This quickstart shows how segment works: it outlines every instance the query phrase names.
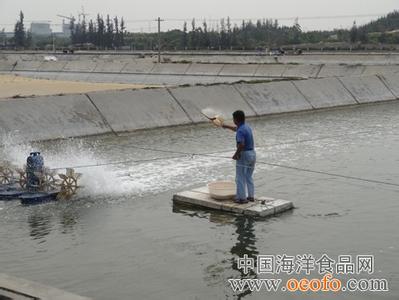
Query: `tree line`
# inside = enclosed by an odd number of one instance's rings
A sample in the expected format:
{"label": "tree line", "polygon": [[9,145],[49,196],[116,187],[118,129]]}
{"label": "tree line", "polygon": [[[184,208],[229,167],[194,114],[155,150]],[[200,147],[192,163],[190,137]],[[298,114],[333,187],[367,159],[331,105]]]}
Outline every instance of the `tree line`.
{"label": "tree line", "polygon": [[[124,19],[116,17],[111,18],[108,14],[105,19],[98,13],[95,22],[91,18],[87,23],[85,18],[76,22],[75,18],[71,18],[69,26],[70,31],[69,44],[76,45],[83,45],[91,44],[100,49],[117,49],[125,45],[125,37],[127,33]],[[24,20],[24,15],[22,11],[20,11],[19,18],[14,27],[14,37],[12,41],[16,48],[29,48],[33,45],[32,41],[34,39],[46,42],[51,43],[50,37],[33,37],[31,32],[25,29]],[[66,41],[61,41],[64,46]]]}
{"label": "tree line", "polygon": [[70,22],[71,39],[71,43],[75,45],[78,44],[85,44],[90,43],[101,49],[117,49],[125,45],[126,27],[124,19],[122,18],[115,17],[111,19],[108,14],[105,19],[99,14],[97,14],[96,22],[91,19],[87,23],[84,17],[80,22],[75,23],[75,19],[73,17]]}
{"label": "tree line", "polygon": [[[255,24],[251,21],[243,21],[240,25],[232,24],[228,16],[226,19],[222,18],[216,27],[211,28],[205,20],[198,24],[197,20],[193,19],[189,25],[185,21],[182,30],[176,29],[161,33],[161,41],[163,49],[178,50],[200,50],[204,49],[213,50],[251,50],[259,48],[272,47],[276,47],[287,42],[292,43],[299,43],[302,31],[300,26],[297,22],[292,26],[280,26],[277,20],[263,19],[265,20],[258,20]],[[157,49],[157,33],[129,33],[127,39],[129,44],[138,49]]]}
{"label": "tree line", "polygon": [[[292,26],[280,25],[277,20],[265,19],[254,22],[250,21],[242,21],[241,25],[232,24],[230,18],[221,19],[217,26],[210,29],[206,21],[199,24],[194,18],[189,26],[185,21],[182,28],[161,33],[162,49],[175,50],[200,50],[204,49],[215,50],[249,50],[278,48],[282,46],[297,46],[309,44],[318,44],[322,42],[357,44],[377,44],[382,43],[399,44],[399,33],[389,32],[399,28],[399,11],[395,11],[385,16],[362,26],[357,26],[355,22],[350,29],[340,29],[320,31],[303,31],[297,19]],[[157,49],[157,33],[130,33],[128,36],[128,44],[137,49]]]}
{"label": "tree line", "polygon": [[[362,26],[357,26],[355,21],[351,29],[339,29],[328,31],[303,31],[297,20],[290,26],[280,25],[277,20],[265,19],[254,21],[243,21],[239,24],[233,24],[229,17],[221,19],[217,25],[209,26],[206,20],[199,22],[195,19],[188,23],[184,22],[182,28],[161,32],[161,48],[167,50],[250,50],[279,48],[283,45],[290,46],[309,44],[317,44],[323,42],[341,42],[353,44],[380,43],[399,44],[399,34],[394,32],[399,28],[399,11],[394,11],[386,16],[370,22]],[[106,16],[105,18],[98,13],[96,19],[87,22],[85,18],[77,22],[73,17],[69,24],[71,34],[70,38],[61,43],[77,47],[84,45],[91,45],[98,49],[119,49],[125,45],[134,50],[158,49],[158,33],[137,33],[127,32],[124,18]],[[29,48],[32,44],[32,36],[29,31],[25,30],[23,13],[21,10],[19,18],[15,25],[13,44],[18,48],[22,47]]]}

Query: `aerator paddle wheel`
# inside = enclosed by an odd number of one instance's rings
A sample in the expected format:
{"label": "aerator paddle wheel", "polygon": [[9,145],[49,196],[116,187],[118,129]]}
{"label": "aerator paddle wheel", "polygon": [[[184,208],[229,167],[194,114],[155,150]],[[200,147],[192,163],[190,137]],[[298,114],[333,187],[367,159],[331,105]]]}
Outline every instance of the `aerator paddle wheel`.
{"label": "aerator paddle wheel", "polygon": [[11,167],[8,163],[2,163],[4,164],[0,164],[0,185],[7,185],[13,183],[14,179],[14,173]]}
{"label": "aerator paddle wheel", "polygon": [[40,179],[40,191],[49,192],[55,191],[58,187],[59,185],[59,181],[60,180],[56,179],[56,172],[55,170],[51,170],[48,168],[44,168],[44,172],[41,174]]}
{"label": "aerator paddle wheel", "polygon": [[69,168],[67,169],[66,170],[66,174],[59,174],[59,176],[62,180],[60,185],[61,189],[60,193],[57,196],[58,199],[69,199],[74,195],[75,195],[78,188],[79,188],[78,184],[78,180],[81,176],[81,174],[80,173],[76,173],[74,169]]}
{"label": "aerator paddle wheel", "polygon": [[65,174],[58,174],[55,169],[51,169],[44,166],[44,160],[39,152],[33,152],[28,156],[26,165],[21,168],[12,167],[8,162],[0,162],[0,200],[7,200],[20,199],[22,204],[35,204],[53,200],[64,199],[70,199],[76,194],[79,187],[78,182],[81,175],[71,168],[67,168]]}
{"label": "aerator paddle wheel", "polygon": [[18,182],[20,187],[25,190],[26,188],[27,190],[27,178],[26,169],[26,165],[24,165],[23,169],[18,168],[16,170],[19,175],[19,177]]}

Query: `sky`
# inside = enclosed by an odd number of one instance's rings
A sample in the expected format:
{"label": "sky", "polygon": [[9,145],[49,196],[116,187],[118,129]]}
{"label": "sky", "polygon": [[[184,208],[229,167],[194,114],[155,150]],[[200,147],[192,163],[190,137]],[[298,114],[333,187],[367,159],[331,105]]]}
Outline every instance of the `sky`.
{"label": "sky", "polygon": [[328,30],[336,28],[350,28],[355,20],[360,25],[384,15],[394,10],[399,10],[399,0],[264,0],[163,0],[141,1],[114,0],[110,1],[84,0],[0,0],[0,30],[12,31],[21,9],[25,14],[25,23],[28,28],[31,21],[49,21],[54,31],[60,31],[62,20],[57,14],[69,16],[73,15],[77,18],[83,7],[85,13],[89,14],[87,18],[95,18],[97,13],[105,15],[124,17],[126,21],[128,30],[138,32],[154,32],[158,29],[155,20],[158,16],[165,20],[161,25],[163,30],[174,28],[182,29],[184,20],[191,26],[191,19],[196,18],[197,24],[201,24],[205,18],[210,26],[216,28],[217,19],[231,17],[233,23],[242,24],[242,19],[253,20],[266,18],[279,19],[280,24],[292,25],[296,17],[303,30]]}

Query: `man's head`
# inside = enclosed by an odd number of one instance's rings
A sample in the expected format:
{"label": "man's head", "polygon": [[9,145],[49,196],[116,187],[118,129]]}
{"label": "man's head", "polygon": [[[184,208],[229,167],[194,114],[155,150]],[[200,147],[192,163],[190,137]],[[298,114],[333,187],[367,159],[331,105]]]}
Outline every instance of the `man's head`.
{"label": "man's head", "polygon": [[245,123],[245,115],[243,111],[239,110],[238,110],[233,113],[233,118],[234,124],[238,126],[239,125],[243,123]]}

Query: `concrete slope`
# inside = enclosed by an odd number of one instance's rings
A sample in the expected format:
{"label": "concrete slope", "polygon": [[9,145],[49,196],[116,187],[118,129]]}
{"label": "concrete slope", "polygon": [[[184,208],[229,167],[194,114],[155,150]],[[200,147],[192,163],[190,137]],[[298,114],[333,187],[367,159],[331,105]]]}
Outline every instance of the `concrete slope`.
{"label": "concrete slope", "polygon": [[386,74],[382,76],[380,76],[380,77],[388,88],[394,94],[397,99],[399,99],[399,74],[392,75],[390,74]]}
{"label": "concrete slope", "polygon": [[150,73],[153,68],[154,68],[154,64],[150,62],[137,62],[133,61],[126,64],[121,71],[121,73]]}
{"label": "concrete slope", "polygon": [[225,64],[221,70],[219,74],[221,76],[246,76],[253,77],[255,73],[259,66],[260,65],[254,64],[229,64]]}
{"label": "concrete slope", "polygon": [[102,72],[106,73],[107,72],[116,73],[120,73],[121,71],[127,63],[123,62],[115,61],[99,61],[95,67],[93,71],[94,72]]}
{"label": "concrete slope", "polygon": [[[146,80],[147,75],[145,74],[114,74],[112,78],[114,83],[126,83],[143,84],[147,81]],[[100,76],[95,76],[94,78],[101,80]],[[97,74],[95,75],[99,75],[101,74]]]}
{"label": "concrete slope", "polygon": [[43,62],[41,61],[24,61],[20,60],[22,61],[18,61],[14,69],[14,71],[38,71],[40,66]]}
{"label": "concrete slope", "polygon": [[113,91],[89,93],[88,95],[93,102],[100,111],[114,131],[119,132],[168,126],[184,124],[190,123],[190,120],[182,109],[171,96],[166,89],[146,89],[142,90],[135,90]]}
{"label": "concrete slope", "polygon": [[151,71],[152,74],[171,74],[184,75],[189,67],[190,66],[189,64],[171,63],[163,63],[161,64],[155,64],[153,69]]}
{"label": "concrete slope", "polygon": [[362,76],[372,75],[385,74],[399,74],[399,65],[387,65],[385,66],[365,66],[365,68],[362,74]]}
{"label": "concrete slope", "polygon": [[263,115],[288,112],[307,110],[313,109],[303,96],[290,81],[285,81],[283,82],[276,82],[256,84],[237,84],[236,87],[242,96],[247,100],[258,115]]}
{"label": "concrete slope", "polygon": [[15,63],[14,61],[6,60],[0,60],[0,71],[12,71],[14,67]]}
{"label": "concrete slope", "polygon": [[287,67],[287,65],[279,64],[263,64],[259,66],[259,67],[256,71],[254,75],[254,76],[261,77],[282,77],[282,75]]}
{"label": "concrete slope", "polygon": [[66,65],[64,67],[63,71],[82,72],[93,72],[97,65],[97,62],[91,61],[68,61]]}
{"label": "concrete slope", "polygon": [[323,65],[318,75],[319,78],[330,77],[341,77],[356,76],[360,76],[363,72],[365,68],[365,66],[359,65]]}
{"label": "concrete slope", "polygon": [[216,85],[214,86],[198,86],[190,87],[172,88],[170,90],[174,97],[181,105],[194,122],[202,122],[208,120],[200,112],[205,109],[213,114],[218,114],[230,119],[232,113],[236,110],[242,110],[249,116],[253,116],[256,114],[232,85]]}
{"label": "concrete slope", "polygon": [[46,61],[42,63],[39,68],[38,71],[45,72],[61,72],[64,68],[67,63],[66,61]]}
{"label": "concrete slope", "polygon": [[84,82],[88,81],[89,76],[91,76],[91,73],[87,73],[81,72],[83,73],[65,72],[59,72],[54,74],[58,75],[56,77],[57,80],[74,81]]}
{"label": "concrete slope", "polygon": [[287,65],[287,67],[284,72],[283,71],[282,77],[289,77],[308,78],[315,78],[320,70],[320,65]]}
{"label": "concrete slope", "polygon": [[79,94],[72,94],[74,95],[41,97],[22,99],[9,99],[0,101],[0,127],[7,132],[17,136],[18,137],[32,141],[69,137],[76,137],[110,132],[110,129],[103,120],[98,112],[85,95]]}
{"label": "concrete slope", "polygon": [[294,81],[293,83],[311,104],[315,108],[322,108],[338,106],[355,104],[357,103],[353,96],[351,95],[338,79],[334,78],[326,78],[324,79],[312,79],[308,80]]}
{"label": "concrete slope", "polygon": [[219,74],[224,65],[222,64],[200,64],[192,63],[194,64],[190,64],[190,65],[186,72],[187,75],[202,75],[215,76]]}
{"label": "concrete slope", "polygon": [[396,98],[392,93],[380,79],[376,76],[365,76],[361,77],[352,77],[338,78],[355,98],[358,102],[363,103],[391,100]]}
{"label": "concrete slope", "polygon": [[[244,110],[248,116],[263,115],[291,112],[396,99],[399,97],[399,75],[387,74],[383,76],[346,77],[273,82],[252,84],[243,83],[231,85],[194,86],[169,88],[93,92],[86,95],[78,94],[59,96],[38,97],[0,100],[0,133],[12,134],[29,141],[82,136],[112,132],[121,132],[203,122],[207,120],[200,112],[205,109],[209,115],[219,114],[230,120],[232,112],[238,109]],[[141,75],[144,82],[155,81],[182,82],[184,76],[174,75]],[[72,80],[80,76],[91,76],[104,74],[48,72],[49,75],[70,76]],[[126,74],[112,74],[116,77],[121,75],[126,81],[129,76],[135,81],[138,75]],[[208,81],[230,77],[217,77],[209,76]],[[115,81],[115,78],[108,78]]]}

